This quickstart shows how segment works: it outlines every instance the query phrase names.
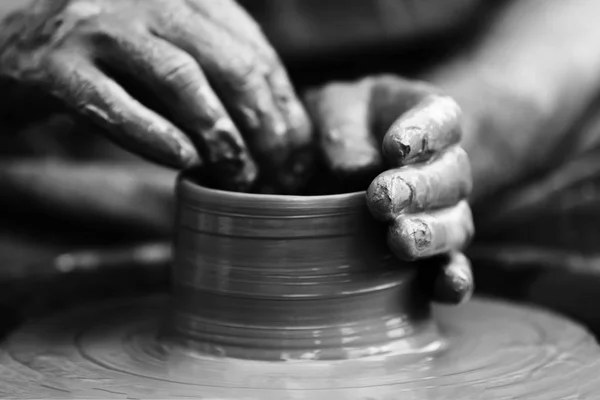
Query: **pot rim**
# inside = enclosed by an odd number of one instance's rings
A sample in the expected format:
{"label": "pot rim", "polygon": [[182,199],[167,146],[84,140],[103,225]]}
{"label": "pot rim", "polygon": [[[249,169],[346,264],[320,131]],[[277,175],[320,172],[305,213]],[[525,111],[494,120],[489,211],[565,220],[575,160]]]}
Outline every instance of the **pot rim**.
{"label": "pot rim", "polygon": [[299,208],[327,210],[353,208],[366,204],[366,191],[362,191],[329,195],[318,195],[314,196],[263,194],[236,192],[210,188],[202,185],[199,181],[201,178],[196,175],[192,177],[189,170],[183,172],[179,175],[177,184],[179,193],[190,200],[200,200],[204,203],[212,203],[223,207],[238,206],[243,205],[243,208],[286,208],[299,209]]}

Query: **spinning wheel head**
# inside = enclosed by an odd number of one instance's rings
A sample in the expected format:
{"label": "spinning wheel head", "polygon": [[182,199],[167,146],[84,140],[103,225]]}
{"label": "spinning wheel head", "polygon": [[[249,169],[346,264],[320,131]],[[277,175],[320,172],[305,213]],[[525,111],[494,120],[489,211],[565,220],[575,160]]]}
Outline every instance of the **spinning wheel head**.
{"label": "spinning wheel head", "polygon": [[600,356],[596,342],[586,331],[566,320],[538,310],[478,300],[457,308],[435,307],[433,316],[443,335],[419,351],[398,351],[384,355],[331,361],[318,360],[260,361],[210,356],[158,340],[157,334],[167,302],[162,298],[132,300],[77,310],[34,323],[24,328],[7,341],[0,355],[0,393],[7,398],[92,398],[96,399],[125,398],[256,400],[298,399],[303,400],[389,400],[403,398],[418,400],[442,399],[513,400],[596,399],[600,389],[598,374]]}

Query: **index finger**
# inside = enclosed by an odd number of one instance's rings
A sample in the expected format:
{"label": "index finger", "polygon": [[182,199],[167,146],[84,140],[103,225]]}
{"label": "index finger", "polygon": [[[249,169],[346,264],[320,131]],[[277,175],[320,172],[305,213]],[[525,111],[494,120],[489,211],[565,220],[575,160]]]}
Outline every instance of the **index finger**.
{"label": "index finger", "polygon": [[50,82],[49,90],[77,112],[88,117],[101,127],[105,128],[109,137],[127,149],[157,163],[178,168],[189,168],[200,164],[200,158],[189,138],[174,125],[136,100],[122,87],[90,63],[75,55],[64,54],[54,58],[48,65]]}
{"label": "index finger", "polygon": [[388,130],[383,140],[382,151],[387,162],[393,166],[400,166],[411,162],[422,161],[460,141],[462,134],[460,122],[461,116],[461,110],[457,103],[449,97],[433,94],[422,99],[418,104],[395,121]]}
{"label": "index finger", "polygon": [[425,82],[404,79],[391,75],[381,75],[375,81],[371,104],[371,111],[375,132],[382,141],[382,153],[390,167],[398,167],[411,162],[416,162],[424,160],[436,153],[459,142],[461,137],[461,110],[457,103],[449,97],[443,95],[433,86]]}

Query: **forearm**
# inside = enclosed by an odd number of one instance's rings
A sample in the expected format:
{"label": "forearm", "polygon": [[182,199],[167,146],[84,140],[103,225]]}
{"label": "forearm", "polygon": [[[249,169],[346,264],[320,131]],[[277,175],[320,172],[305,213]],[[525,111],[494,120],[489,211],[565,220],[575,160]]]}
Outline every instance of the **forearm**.
{"label": "forearm", "polygon": [[465,114],[465,130],[464,145],[472,158],[476,198],[489,194],[499,187],[527,173],[531,173],[549,163],[557,162],[560,155],[551,153],[556,147],[567,153],[569,143],[557,143],[564,138],[564,132],[574,124],[600,89],[600,26],[598,19],[600,4],[597,0],[517,0],[507,7],[472,52],[452,66],[435,72],[430,79],[447,90],[461,105]]}

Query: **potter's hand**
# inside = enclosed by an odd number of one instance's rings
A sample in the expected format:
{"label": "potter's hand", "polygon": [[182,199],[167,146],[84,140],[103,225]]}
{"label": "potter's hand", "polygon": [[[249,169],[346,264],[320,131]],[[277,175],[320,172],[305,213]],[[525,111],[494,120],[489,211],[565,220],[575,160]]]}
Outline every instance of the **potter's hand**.
{"label": "potter's hand", "polygon": [[320,143],[330,170],[344,183],[346,190],[358,190],[370,184],[367,194],[368,205],[374,217],[390,223],[388,244],[396,256],[404,260],[428,259],[435,263],[442,262],[443,268],[435,279],[435,295],[439,301],[460,302],[469,297],[474,286],[469,262],[460,252],[469,242],[474,230],[470,208],[466,200],[472,188],[469,158],[459,144],[461,134],[459,106],[450,98],[436,93],[434,89],[422,83],[410,82],[394,76],[369,77],[356,83],[330,85],[310,93],[307,97],[309,108],[316,122]]}
{"label": "potter's hand", "polygon": [[266,175],[279,175],[274,180],[287,182],[292,170],[297,173],[303,166],[298,160],[302,148],[309,140],[309,122],[273,49],[268,45],[259,28],[237,4],[230,0],[68,0],[46,1],[37,0],[32,6],[5,18],[0,33],[0,77],[23,87],[34,87],[51,94],[71,108],[105,128],[113,140],[140,155],[166,165],[184,168],[201,163],[219,179],[220,185],[228,189],[246,190],[256,177],[258,164]]}

